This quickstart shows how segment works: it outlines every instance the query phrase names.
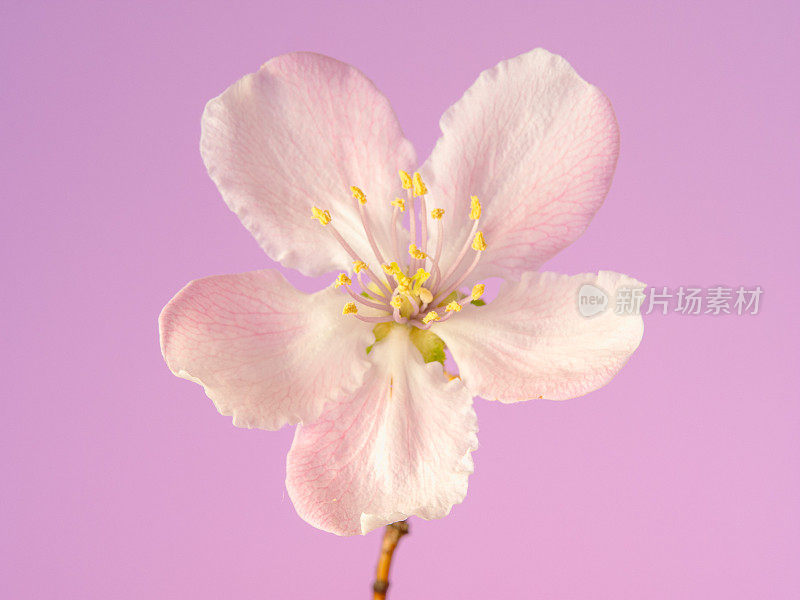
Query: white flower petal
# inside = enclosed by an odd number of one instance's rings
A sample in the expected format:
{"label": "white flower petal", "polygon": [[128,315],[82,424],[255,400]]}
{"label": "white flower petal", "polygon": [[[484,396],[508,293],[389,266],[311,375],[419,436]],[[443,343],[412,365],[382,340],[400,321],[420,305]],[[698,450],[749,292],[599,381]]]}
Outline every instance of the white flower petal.
{"label": "white flower petal", "polygon": [[388,250],[391,202],[399,188],[398,169],[412,169],[416,160],[412,145],[404,137],[388,101],[360,71],[346,64],[318,54],[302,52],[283,55],[269,61],[256,73],[247,75],[207,104],[202,121],[201,153],[209,173],[227,203],[272,259],[310,275],[352,267],[352,259],[311,215],[312,205],[331,212],[335,226],[364,261],[375,263],[349,186],[360,186],[368,197],[367,209],[378,243]]}
{"label": "white flower petal", "polygon": [[369,366],[365,348],[375,339],[369,326],[342,314],[343,295],[329,288],[311,295],[298,291],[276,270],[265,270],[241,274],[210,277],[190,282],[164,307],[159,320],[162,352],[169,367],[175,375],[201,384],[222,415],[232,415],[234,426],[276,429],[286,424],[312,421],[318,417],[326,402],[338,399],[358,388]]}
{"label": "white flower petal", "polygon": [[477,424],[471,397],[459,380],[448,381],[440,363],[425,364],[409,339],[407,327],[396,327],[369,355],[374,364],[362,388],[346,399],[328,405],[316,423],[299,427],[287,459],[287,489],[299,515],[314,526],[339,535],[363,534],[377,527],[415,515],[428,519],[446,516],[453,505],[462,501],[466,493],[468,476],[473,470],[471,452],[477,448]]}
{"label": "white flower petal", "polygon": [[440,121],[442,135],[421,171],[429,184],[429,206],[445,208],[445,250],[441,264],[449,266],[473,223],[467,219],[471,194],[479,197],[484,207],[480,225],[488,245],[472,279],[494,276],[516,279],[523,271],[534,271],[583,232],[609,190],[619,150],[618,126],[609,101],[600,90],[584,81],[564,59],[539,48],[484,71],[459,101],[447,110]]}
{"label": "white flower petal", "polygon": [[[494,301],[483,307],[469,306],[449,320],[436,325],[433,331],[444,340],[458,365],[461,378],[470,391],[487,399],[511,402],[537,398],[560,400],[580,396],[607,384],[622,367],[640,343],[643,332],[643,322],[638,310],[633,314],[617,314],[614,298],[623,289],[642,289],[645,285],[625,275],[604,271],[597,274],[569,276],[552,273],[524,273],[519,283],[505,283]],[[606,309],[592,316],[584,316],[579,309],[579,292],[585,284],[600,290],[608,297]]]}

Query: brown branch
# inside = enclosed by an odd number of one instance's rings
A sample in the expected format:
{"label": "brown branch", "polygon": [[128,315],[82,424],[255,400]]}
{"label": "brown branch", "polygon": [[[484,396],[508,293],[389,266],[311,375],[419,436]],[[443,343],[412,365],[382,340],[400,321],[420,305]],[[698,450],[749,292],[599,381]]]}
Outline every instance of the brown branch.
{"label": "brown branch", "polygon": [[393,554],[398,544],[401,537],[409,533],[409,526],[407,521],[400,521],[387,526],[384,535],[381,547],[381,552],[376,571],[376,577],[373,587],[373,600],[385,600],[389,584],[389,571]]}

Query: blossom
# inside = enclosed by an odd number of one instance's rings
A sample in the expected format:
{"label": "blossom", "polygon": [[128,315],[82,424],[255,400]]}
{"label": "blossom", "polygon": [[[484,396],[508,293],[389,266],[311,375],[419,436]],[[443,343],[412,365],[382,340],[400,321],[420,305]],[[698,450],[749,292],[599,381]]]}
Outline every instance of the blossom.
{"label": "blossom", "polygon": [[[341,535],[360,534],[411,515],[439,519],[464,498],[478,438],[473,396],[509,403],[536,398],[559,400],[582,395],[607,384],[641,342],[642,317],[605,311],[586,319],[578,310],[578,290],[588,283],[612,296],[618,288],[642,287],[635,279],[612,272],[568,276],[538,271],[541,265],[582,233],[608,191],[618,155],[618,128],[610,103],[598,89],[582,80],[564,59],[539,48],[486,70],[441,119],[442,135],[428,160],[418,168],[412,143],[405,139],[387,100],[364,75],[349,65],[313,53],[293,53],[274,58],[208,103],[202,119],[201,154],[225,202],[273,260],[310,276],[340,271],[332,286],[310,295],[298,291],[275,269],[191,281],[163,309],[160,318],[161,351],[173,374],[201,384],[221,414],[232,416],[234,426],[269,429],[298,425],[287,459],[287,489],[299,515],[314,526]],[[496,298],[487,304],[482,297],[488,276],[506,280]],[[458,365],[458,376],[450,376],[443,367],[447,350]]]}

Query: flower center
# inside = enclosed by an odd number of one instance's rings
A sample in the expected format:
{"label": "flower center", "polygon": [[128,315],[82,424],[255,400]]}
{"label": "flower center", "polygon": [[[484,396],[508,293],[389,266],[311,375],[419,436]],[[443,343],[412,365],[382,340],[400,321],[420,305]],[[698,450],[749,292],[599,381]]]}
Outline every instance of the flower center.
{"label": "flower center", "polygon": [[[448,320],[468,303],[478,300],[484,292],[484,284],[475,284],[469,293],[461,292],[461,286],[476,267],[487,245],[482,232],[478,230],[481,214],[481,205],[477,196],[472,196],[468,218],[474,222],[470,232],[465,240],[454,240],[460,247],[456,258],[446,270],[440,263],[444,241],[443,221],[445,210],[436,207],[428,213],[426,203],[427,188],[418,172],[412,176],[400,170],[401,184],[406,193],[405,199],[399,197],[392,201],[391,248],[380,248],[373,233],[373,227],[366,209],[367,197],[359,187],[351,186],[353,197],[360,216],[367,241],[380,265],[374,269],[357,254],[335,227],[329,211],[313,207],[312,216],[333,235],[353,260],[353,268],[359,287],[354,290],[354,284],[348,273],[340,273],[333,286],[343,289],[352,299],[344,305],[343,312],[365,322],[406,324],[422,329],[429,329],[434,323]],[[429,218],[437,229],[436,245],[432,255],[428,253]],[[400,215],[410,208],[408,239],[400,239],[406,232],[399,227]],[[471,249],[475,253],[471,260],[467,256]],[[401,252],[401,241],[408,251]]]}

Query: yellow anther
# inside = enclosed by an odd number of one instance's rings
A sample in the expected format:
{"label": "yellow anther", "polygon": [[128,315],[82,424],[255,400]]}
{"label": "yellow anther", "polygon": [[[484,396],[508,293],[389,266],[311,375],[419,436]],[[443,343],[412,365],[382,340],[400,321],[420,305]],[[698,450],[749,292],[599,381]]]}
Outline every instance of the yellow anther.
{"label": "yellow anther", "polygon": [[429,278],[431,274],[422,268],[418,268],[413,278],[416,283],[416,287],[418,288]]}
{"label": "yellow anther", "polygon": [[430,303],[433,299],[433,295],[431,291],[426,288],[422,287],[418,291],[418,295],[421,301],[425,303]]}
{"label": "yellow anther", "polygon": [[471,300],[474,301],[478,300],[484,294],[485,288],[485,284],[477,284],[472,287],[471,293]]}
{"label": "yellow anther", "polygon": [[398,282],[397,289],[402,292],[406,292],[410,291],[411,287],[411,279],[405,275],[401,272],[395,272],[394,275]]}
{"label": "yellow anther", "polygon": [[478,231],[476,234],[472,244],[472,248],[477,251],[483,251],[488,247],[484,239],[482,232]]}
{"label": "yellow anther", "polygon": [[423,317],[422,322],[426,324],[427,324],[433,321],[438,321],[440,318],[437,312],[435,311],[430,311]]}
{"label": "yellow anther", "polygon": [[481,204],[477,196],[471,196],[469,218],[472,220],[478,220],[481,216]]}
{"label": "yellow anther", "polygon": [[344,305],[343,310],[343,312],[342,310],[343,315],[352,314],[357,314],[358,310],[356,304],[353,302],[349,302]]}
{"label": "yellow anther", "polygon": [[440,220],[444,215],[445,213],[444,209],[438,208],[436,208],[431,211],[431,217],[436,220]]}
{"label": "yellow anther", "polygon": [[446,311],[452,312],[452,311],[456,312],[460,312],[462,310],[462,306],[456,301],[451,301],[446,307]]}
{"label": "yellow anther", "polygon": [[367,199],[364,193],[360,188],[355,186],[351,186],[351,190],[354,198],[362,205],[366,204]]}
{"label": "yellow anther", "polygon": [[382,264],[381,267],[386,274],[394,277],[398,282],[398,288],[402,291],[408,291],[411,279],[404,274],[396,261],[389,264]]}
{"label": "yellow anther", "polygon": [[426,254],[417,248],[416,244],[412,243],[409,247],[408,251],[411,256],[416,259],[424,259],[428,256]]}
{"label": "yellow anther", "polygon": [[336,280],[334,283],[334,287],[337,288],[343,286],[347,286],[352,284],[350,277],[346,273],[342,273],[337,276]]}
{"label": "yellow anther", "polygon": [[413,194],[416,198],[424,195],[428,193],[427,187],[425,185],[419,173],[415,171],[413,178]]}
{"label": "yellow anther", "polygon": [[392,263],[386,264],[382,264],[381,266],[384,272],[388,275],[402,274],[402,272],[397,262],[393,261]]}
{"label": "yellow anther", "polygon": [[412,185],[412,180],[410,175],[406,172],[400,169],[399,174],[401,180],[402,188],[405,189],[411,189],[413,184]]}
{"label": "yellow anther", "polygon": [[364,261],[358,260],[353,262],[355,273],[359,273],[364,270],[368,269],[368,265]]}
{"label": "yellow anther", "polygon": [[394,296],[390,301],[390,305],[394,308],[398,309],[399,310],[401,308],[403,301],[401,297],[399,296]]}
{"label": "yellow anther", "polygon": [[318,220],[321,225],[328,225],[331,221],[331,217],[330,212],[326,210],[322,210],[316,207],[312,207],[312,217]]}
{"label": "yellow anther", "polygon": [[405,200],[401,198],[398,197],[394,199],[396,200],[391,201],[391,206],[398,208],[401,212],[405,212]]}

